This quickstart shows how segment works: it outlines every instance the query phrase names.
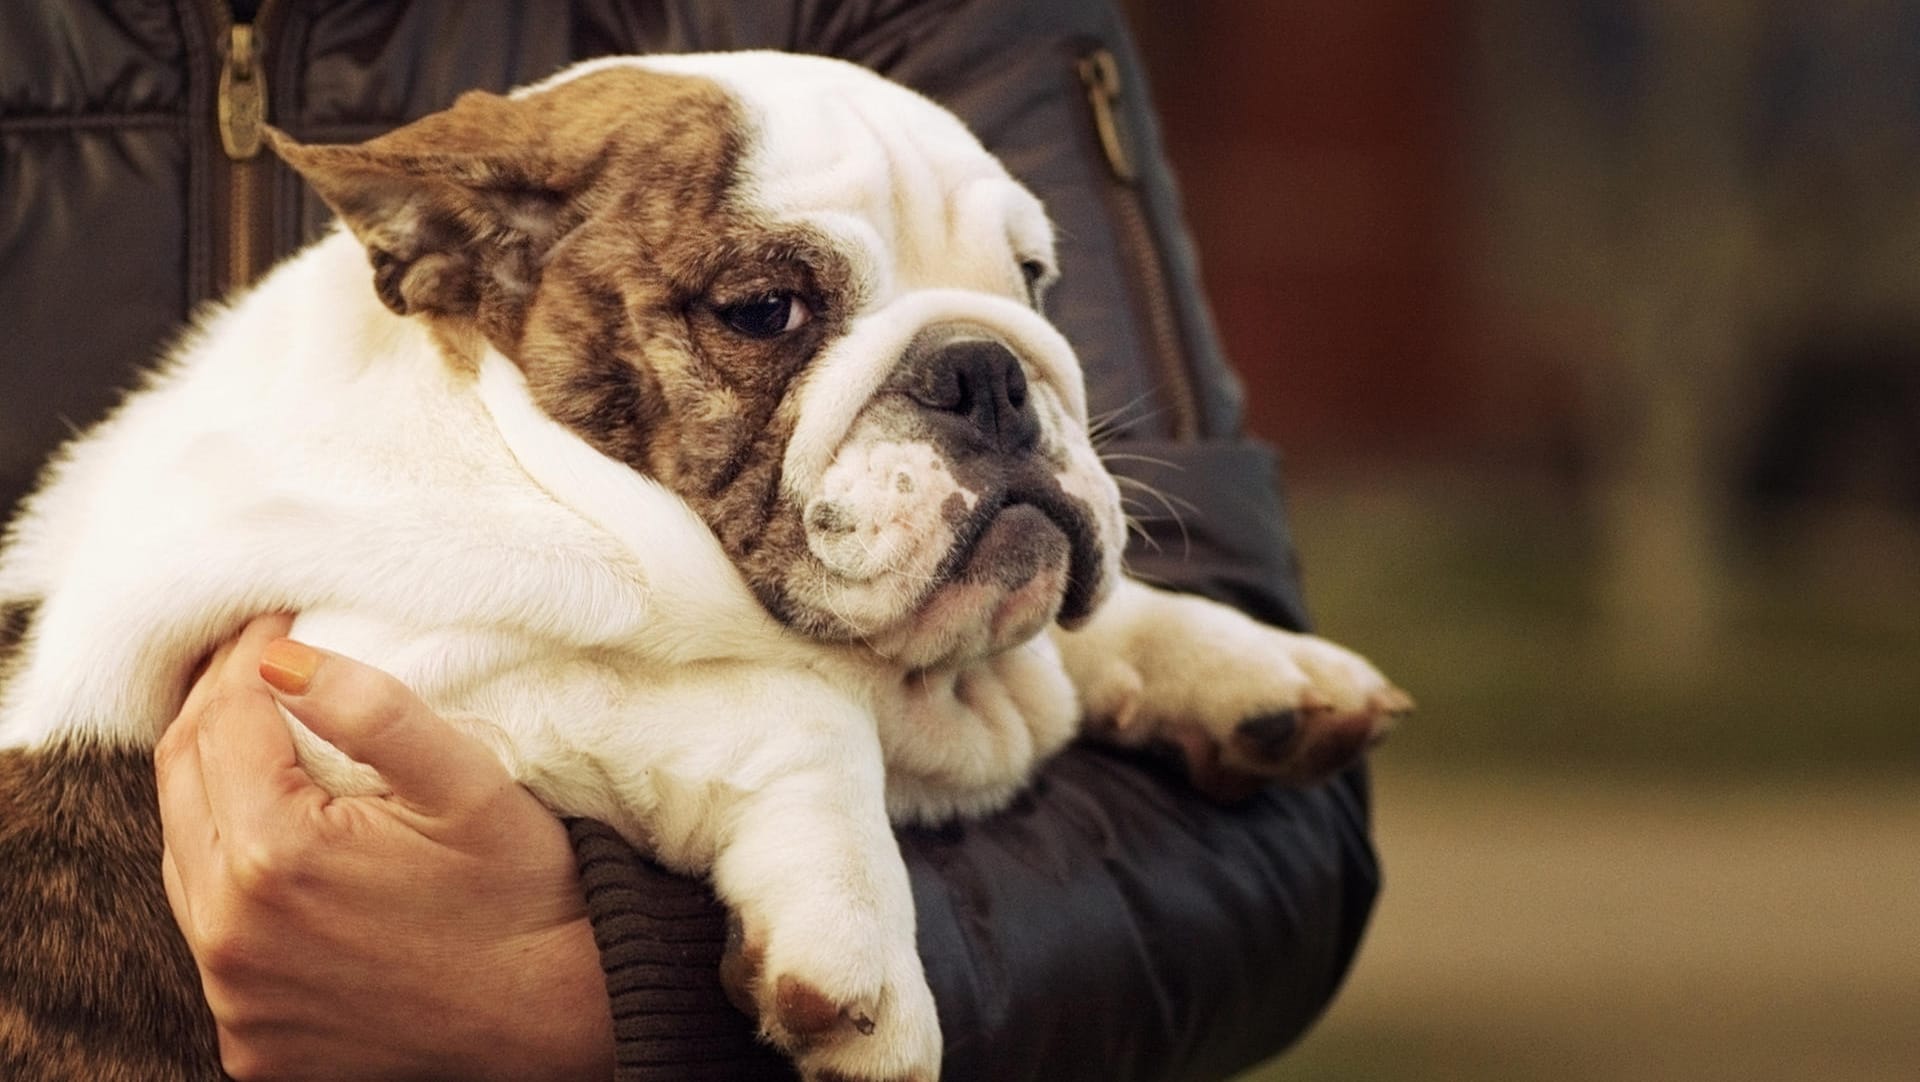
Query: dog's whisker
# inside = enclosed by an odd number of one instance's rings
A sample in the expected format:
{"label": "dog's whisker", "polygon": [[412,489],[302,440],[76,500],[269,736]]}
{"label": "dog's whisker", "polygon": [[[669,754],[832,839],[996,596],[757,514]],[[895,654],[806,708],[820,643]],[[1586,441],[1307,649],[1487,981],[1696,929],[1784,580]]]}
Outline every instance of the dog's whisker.
{"label": "dog's whisker", "polygon": [[1175,584],[1167,578],[1140,571],[1130,566],[1126,572],[1129,577],[1145,584],[1165,588],[1174,588]]}
{"label": "dog's whisker", "polygon": [[1134,421],[1147,421],[1165,411],[1157,407],[1141,411],[1133,416],[1128,415],[1147,402],[1154,396],[1154,392],[1150,390],[1143,392],[1130,401],[1096,415],[1089,420],[1087,429],[1090,441],[1097,449],[1100,444],[1118,434],[1122,425]]}
{"label": "dog's whisker", "polygon": [[1115,475],[1116,484],[1140,492],[1152,495],[1163,502],[1169,503],[1176,502],[1183,505],[1185,509],[1198,514],[1200,509],[1192,501],[1178,495],[1167,492],[1156,485],[1135,477]]}
{"label": "dog's whisker", "polygon": [[1163,467],[1184,473],[1184,465],[1175,461],[1155,456],[1132,452],[1102,451],[1099,456],[1103,462],[1139,462]]}
{"label": "dog's whisker", "polygon": [[1159,543],[1139,520],[1130,515],[1124,518],[1126,528],[1129,533],[1139,537],[1142,544],[1151,551],[1157,553],[1162,551]]}
{"label": "dog's whisker", "polygon": [[1191,556],[1191,537],[1177,502],[1193,513],[1199,514],[1199,508],[1190,501],[1167,493],[1155,486],[1135,478],[1116,478],[1117,483],[1154,498],[1166,512],[1165,517],[1156,517],[1156,521],[1171,520],[1181,534],[1183,559]]}

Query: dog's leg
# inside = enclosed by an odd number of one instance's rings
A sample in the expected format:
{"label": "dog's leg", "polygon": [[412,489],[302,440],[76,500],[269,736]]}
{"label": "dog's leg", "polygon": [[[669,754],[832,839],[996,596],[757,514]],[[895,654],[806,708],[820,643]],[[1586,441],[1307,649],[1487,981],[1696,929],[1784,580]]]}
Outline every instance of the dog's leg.
{"label": "dog's leg", "polygon": [[1382,737],[1395,720],[1412,709],[1412,699],[1394,687],[1365,659],[1323,639],[1267,627],[1224,605],[1158,590],[1128,579],[1083,629],[1053,632],[1070,677],[1079,690],[1089,733],[1129,747],[1171,743],[1181,751],[1196,786],[1220,799],[1244,798],[1269,779],[1311,783],[1341,768]]}
{"label": "dog's leg", "polygon": [[776,728],[767,743],[787,750],[732,773],[737,782],[721,810],[713,875],[716,889],[735,916],[722,978],[737,1006],[758,1018],[763,1036],[792,1055],[807,1080],[932,1081],[938,1077],[941,1046],[937,1013],[917,954],[910,884],[885,813],[883,765],[873,720],[865,710],[810,678],[766,687],[767,711],[759,722]]}

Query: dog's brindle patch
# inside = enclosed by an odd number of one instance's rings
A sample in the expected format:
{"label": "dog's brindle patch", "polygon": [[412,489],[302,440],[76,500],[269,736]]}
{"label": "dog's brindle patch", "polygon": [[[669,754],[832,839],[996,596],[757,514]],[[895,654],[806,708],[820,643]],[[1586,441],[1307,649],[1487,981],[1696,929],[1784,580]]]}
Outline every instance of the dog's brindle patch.
{"label": "dog's brindle patch", "polygon": [[160,873],[162,846],[151,752],[145,749],[71,746],[0,752],[0,976],[0,1050],[0,1077],[13,1082],[210,1082],[227,1078],[220,1069],[215,1030],[191,956],[169,912]]}
{"label": "dog's brindle patch", "polygon": [[[0,1077],[12,1082],[197,1082],[223,1079],[212,1018],[202,998],[196,968],[167,907],[160,871],[162,847],[151,753],[145,750],[66,746],[34,750],[0,749],[0,990]],[[0,673],[6,673],[35,611],[30,603],[0,606]],[[91,963],[112,958],[112,969]]]}
{"label": "dog's brindle patch", "polygon": [[[466,94],[453,108],[356,147],[301,147],[281,137],[275,147],[310,180],[368,247],[378,295],[396,311],[474,327],[524,371],[536,403],[603,453],[668,486],[702,517],[770,612],[793,623],[784,580],[808,555],[800,510],[780,498],[781,461],[797,420],[792,392],[808,362],[843,329],[859,300],[846,260],[805,229],[775,226],[759,218],[739,193],[751,128],[732,96],[708,79],[617,67],[581,77],[524,99]],[[728,328],[720,315],[727,305],[787,292],[805,302],[813,318],[793,332],[758,340]],[[471,358],[450,349],[456,368],[471,368]]]}

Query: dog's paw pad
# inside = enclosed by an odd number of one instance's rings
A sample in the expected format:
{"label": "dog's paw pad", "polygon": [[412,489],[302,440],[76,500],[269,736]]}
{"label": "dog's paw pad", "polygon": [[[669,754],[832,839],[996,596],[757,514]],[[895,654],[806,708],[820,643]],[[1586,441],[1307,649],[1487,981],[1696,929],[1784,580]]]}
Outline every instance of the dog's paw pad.
{"label": "dog's paw pad", "polygon": [[842,1004],[803,979],[787,973],[775,981],[773,1022],[789,1039],[786,1043],[799,1047],[811,1046],[849,1030],[861,1036],[870,1036],[875,1032],[874,1011],[869,1004]]}
{"label": "dog's paw pad", "polygon": [[1263,789],[1270,779],[1252,771],[1231,765],[1218,740],[1197,725],[1180,725],[1168,730],[1148,748],[1177,770],[1183,770],[1190,784],[1209,799],[1226,804],[1236,804],[1249,799]]}
{"label": "dog's paw pad", "polygon": [[1253,763],[1268,763],[1277,766],[1285,761],[1297,740],[1301,729],[1299,715],[1295,710],[1287,709],[1264,714],[1242,721],[1234,730],[1229,738],[1238,757]]}
{"label": "dog's paw pad", "polygon": [[1370,711],[1351,712],[1330,712],[1322,716],[1302,743],[1295,759],[1284,768],[1285,775],[1303,781],[1315,781],[1331,775],[1356,761],[1375,742],[1381,729]]}
{"label": "dog's paw pad", "polygon": [[[1241,721],[1227,734],[1217,767],[1195,771],[1196,778],[1225,770],[1230,775],[1248,775],[1261,780],[1281,780],[1303,783],[1318,781],[1345,768],[1386,737],[1397,721],[1413,712],[1414,702],[1406,693],[1389,686],[1373,692],[1358,706],[1343,707],[1311,688],[1301,693],[1293,707],[1266,711]],[[1209,777],[1204,789],[1237,792],[1246,787],[1237,776],[1224,788]]]}
{"label": "dog's paw pad", "polygon": [[764,1039],[791,1054],[819,1053],[876,1037],[882,1021],[878,1001],[858,997],[842,1000],[823,990],[819,984],[793,972],[770,973],[765,942],[736,914],[730,914],[719,972],[721,985],[730,1003],[757,1023]]}

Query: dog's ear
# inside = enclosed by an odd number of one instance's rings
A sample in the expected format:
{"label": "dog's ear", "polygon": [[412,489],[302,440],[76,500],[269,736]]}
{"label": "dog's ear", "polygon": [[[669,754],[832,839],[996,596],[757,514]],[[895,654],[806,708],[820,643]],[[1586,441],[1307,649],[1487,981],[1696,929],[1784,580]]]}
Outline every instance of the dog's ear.
{"label": "dog's ear", "polygon": [[548,249],[581,219],[574,199],[596,174],[600,142],[551,125],[551,108],[484,92],[469,92],[449,108],[358,145],[304,145],[275,129],[267,131],[272,148],[310,183],[368,249],[379,298],[396,313],[475,318],[488,332],[516,322],[537,282],[541,261]]}

